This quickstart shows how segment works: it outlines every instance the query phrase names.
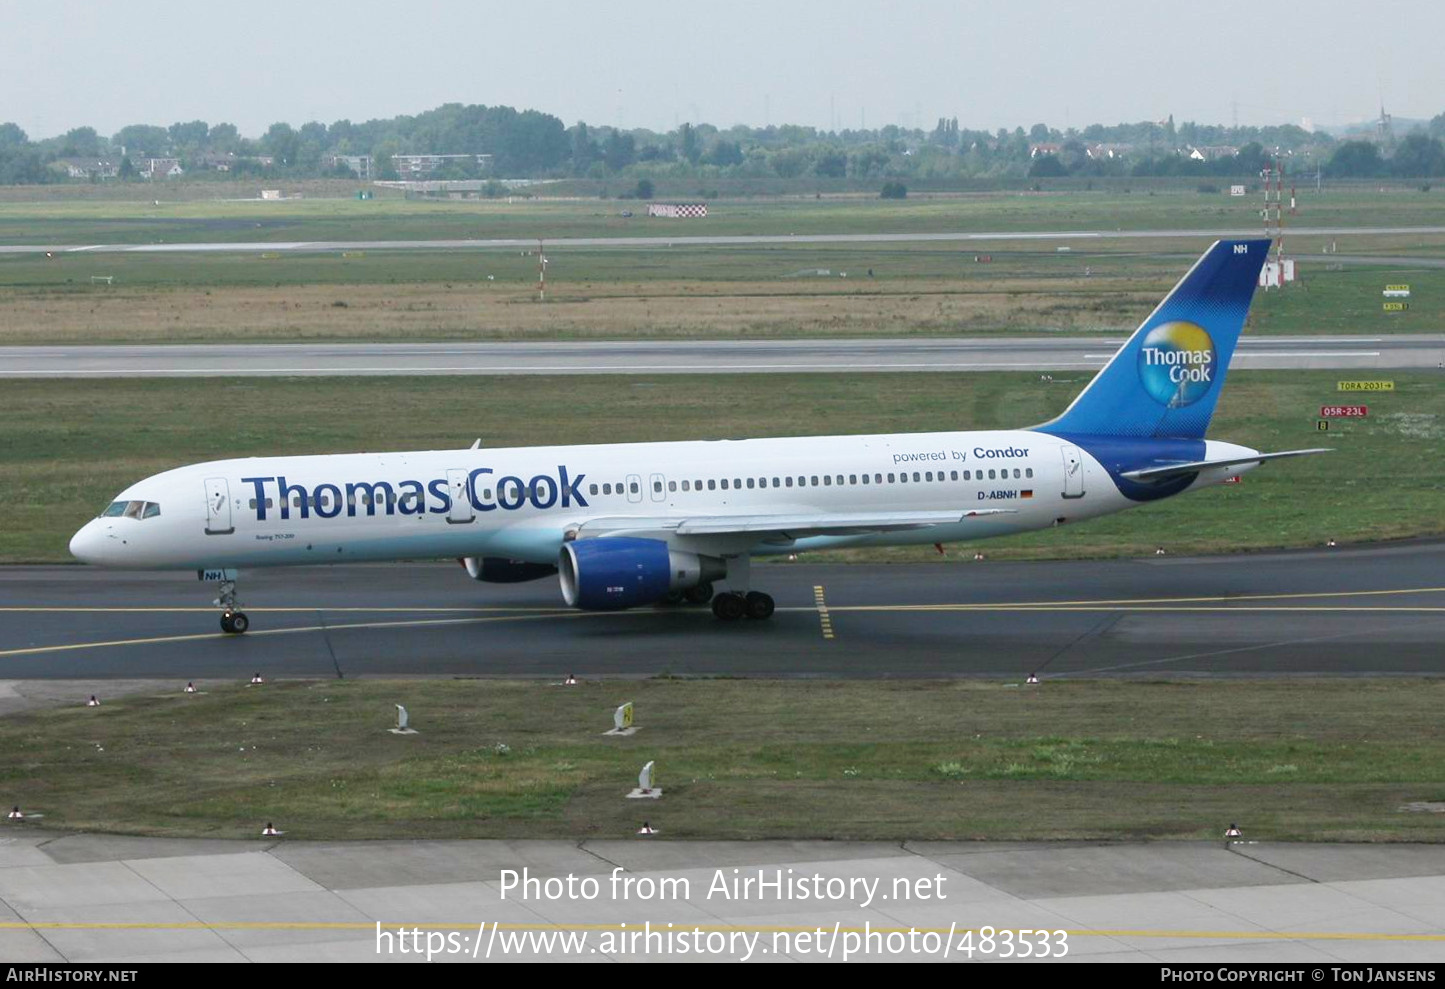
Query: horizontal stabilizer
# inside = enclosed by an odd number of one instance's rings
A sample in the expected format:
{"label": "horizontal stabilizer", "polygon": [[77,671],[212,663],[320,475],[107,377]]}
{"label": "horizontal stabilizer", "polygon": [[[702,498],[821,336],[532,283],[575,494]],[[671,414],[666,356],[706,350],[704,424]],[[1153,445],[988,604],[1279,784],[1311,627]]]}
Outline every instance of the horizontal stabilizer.
{"label": "horizontal stabilizer", "polygon": [[1217,460],[1196,461],[1124,472],[1120,476],[1133,480],[1140,481],[1162,480],[1212,469],[1233,467],[1279,459],[1330,452],[1330,448],[1313,448],[1307,449],[1257,454],[1252,456]]}

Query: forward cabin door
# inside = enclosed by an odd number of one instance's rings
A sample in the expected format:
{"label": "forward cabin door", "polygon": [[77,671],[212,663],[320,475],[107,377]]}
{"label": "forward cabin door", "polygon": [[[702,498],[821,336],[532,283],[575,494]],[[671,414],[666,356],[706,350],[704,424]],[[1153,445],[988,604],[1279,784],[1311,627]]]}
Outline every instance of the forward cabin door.
{"label": "forward cabin door", "polygon": [[1079,498],[1084,496],[1084,486],[1081,454],[1077,447],[1070,445],[1064,445],[1061,450],[1064,474],[1063,497],[1068,498]]}
{"label": "forward cabin door", "polygon": [[209,478],[204,481],[207,506],[207,519],[205,533],[209,535],[233,533],[232,508],[226,478]]}
{"label": "forward cabin door", "polygon": [[627,497],[629,502],[638,503],[642,501],[641,482],[640,475],[632,474],[627,476]]}
{"label": "forward cabin door", "polygon": [[473,522],[475,515],[468,485],[469,470],[464,469],[448,469],[446,473],[450,499],[447,520],[449,524],[463,524]]}
{"label": "forward cabin door", "polygon": [[655,502],[661,502],[665,500],[666,496],[665,479],[663,474],[652,474],[650,479],[651,493],[651,499]]}

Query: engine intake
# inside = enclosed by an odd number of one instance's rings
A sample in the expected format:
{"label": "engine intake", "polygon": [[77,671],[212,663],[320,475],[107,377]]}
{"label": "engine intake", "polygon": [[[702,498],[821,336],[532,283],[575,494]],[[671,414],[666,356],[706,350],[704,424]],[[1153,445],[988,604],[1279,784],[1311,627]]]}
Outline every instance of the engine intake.
{"label": "engine intake", "polygon": [[563,544],[557,569],[564,599],[569,606],[587,610],[618,610],[659,601],[671,591],[684,590],[726,575],[726,565],[721,559],[673,550],[662,540],[618,536],[578,540]]}
{"label": "engine intake", "polygon": [[557,568],[552,565],[498,557],[466,557],[458,559],[471,578],[478,581],[493,583],[517,583],[531,581],[551,576],[557,573]]}

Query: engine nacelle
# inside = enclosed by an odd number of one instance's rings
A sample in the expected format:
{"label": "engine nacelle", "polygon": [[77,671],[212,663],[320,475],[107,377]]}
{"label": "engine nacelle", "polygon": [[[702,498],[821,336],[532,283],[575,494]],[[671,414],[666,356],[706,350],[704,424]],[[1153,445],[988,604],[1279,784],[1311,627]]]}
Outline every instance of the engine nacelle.
{"label": "engine nacelle", "polygon": [[564,600],[569,606],[587,610],[616,610],[658,602],[670,592],[684,590],[726,575],[726,566],[721,559],[671,550],[663,540],[618,536],[564,542],[559,558],[558,571]]}
{"label": "engine nacelle", "polygon": [[466,557],[459,560],[471,578],[478,581],[493,583],[520,583],[549,577],[557,573],[557,568],[551,565],[498,557]]}

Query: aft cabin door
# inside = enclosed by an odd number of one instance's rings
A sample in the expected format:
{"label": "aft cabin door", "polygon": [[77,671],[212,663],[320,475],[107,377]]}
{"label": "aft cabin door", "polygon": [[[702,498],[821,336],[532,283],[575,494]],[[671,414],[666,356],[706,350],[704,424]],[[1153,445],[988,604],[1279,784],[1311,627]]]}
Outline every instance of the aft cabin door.
{"label": "aft cabin door", "polygon": [[447,519],[449,524],[464,524],[474,521],[474,509],[468,487],[469,472],[465,469],[447,469],[447,474],[450,502]]}
{"label": "aft cabin door", "polygon": [[1084,494],[1084,487],[1081,454],[1077,447],[1066,445],[1061,448],[1064,475],[1063,498],[1081,498]]}
{"label": "aft cabin door", "polygon": [[223,478],[210,478],[205,480],[205,486],[207,506],[207,522],[205,530],[206,534],[233,534],[232,511],[227,480]]}

